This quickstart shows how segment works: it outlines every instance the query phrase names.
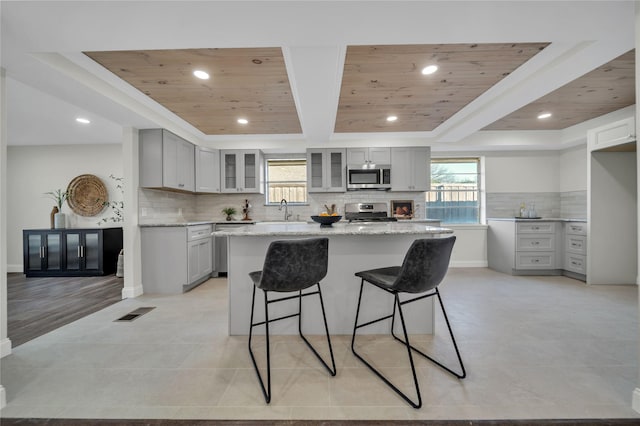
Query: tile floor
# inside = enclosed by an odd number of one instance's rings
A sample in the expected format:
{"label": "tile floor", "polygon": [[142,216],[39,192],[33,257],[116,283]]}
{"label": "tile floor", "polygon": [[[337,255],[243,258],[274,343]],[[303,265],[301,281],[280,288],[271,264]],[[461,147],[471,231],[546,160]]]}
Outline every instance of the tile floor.
{"label": "tile floor", "polygon": [[[271,405],[265,404],[246,349],[246,337],[227,336],[226,279],[214,279],[181,296],[144,296],[123,301],[16,348],[13,354],[1,360],[1,382],[7,393],[7,405],[0,413],[2,417],[221,419],[449,419],[620,418],[640,417],[630,406],[632,392],[638,384],[638,291],[636,286],[591,286],[565,277],[512,277],[481,268],[450,270],[441,290],[469,376],[460,381],[423,359],[417,359],[424,404],[422,410],[411,409],[351,355],[349,336],[333,336],[338,375],[331,378],[295,336],[276,337],[272,348],[273,396]],[[363,351],[402,385],[409,385],[410,376],[401,347],[388,338],[365,336],[360,342]],[[416,336],[416,342],[450,362],[454,360],[441,319],[437,318],[437,336]],[[140,306],[156,306],[154,310],[128,324],[114,320]]]}

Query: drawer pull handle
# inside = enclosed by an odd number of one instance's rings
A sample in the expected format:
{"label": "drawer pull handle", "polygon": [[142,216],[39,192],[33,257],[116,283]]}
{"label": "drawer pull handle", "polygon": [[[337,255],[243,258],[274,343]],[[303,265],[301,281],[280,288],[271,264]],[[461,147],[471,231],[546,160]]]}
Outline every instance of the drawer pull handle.
{"label": "drawer pull handle", "polygon": [[540,259],[535,258],[537,259],[532,259],[532,263],[539,263],[540,261]]}
{"label": "drawer pull handle", "polygon": [[534,241],[530,244],[534,245],[538,245],[541,243],[538,241]]}

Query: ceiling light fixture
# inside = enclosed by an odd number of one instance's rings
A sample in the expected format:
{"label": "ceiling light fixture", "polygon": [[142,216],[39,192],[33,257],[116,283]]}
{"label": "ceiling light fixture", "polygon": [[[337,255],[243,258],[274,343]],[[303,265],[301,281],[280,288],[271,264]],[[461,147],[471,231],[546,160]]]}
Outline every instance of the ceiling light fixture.
{"label": "ceiling light fixture", "polygon": [[397,120],[399,118],[396,116],[391,115],[393,116],[388,116],[386,120],[389,122],[393,122]]}
{"label": "ceiling light fixture", "polygon": [[430,65],[422,69],[422,71],[421,71],[423,75],[427,75],[435,73],[438,69],[438,66],[434,65]]}
{"label": "ceiling light fixture", "polygon": [[537,116],[538,119],[544,119],[549,118],[553,115],[551,113],[547,112],[543,113],[542,113]]}
{"label": "ceiling light fixture", "polygon": [[197,78],[205,80],[210,78],[209,74],[207,72],[200,70],[195,70],[193,73]]}
{"label": "ceiling light fixture", "polygon": [[249,121],[245,118],[240,118],[236,121],[240,124],[248,124]]}
{"label": "ceiling light fixture", "polygon": [[86,119],[86,118],[85,118],[80,117],[76,118],[76,121],[83,124],[90,124],[90,120]]}

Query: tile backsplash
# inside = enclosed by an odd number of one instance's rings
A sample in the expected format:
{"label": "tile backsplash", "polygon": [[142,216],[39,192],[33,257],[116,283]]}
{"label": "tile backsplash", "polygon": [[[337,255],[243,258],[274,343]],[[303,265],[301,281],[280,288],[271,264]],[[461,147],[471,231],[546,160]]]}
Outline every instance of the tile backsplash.
{"label": "tile backsplash", "polygon": [[[235,207],[238,212],[233,218],[237,220],[242,219],[241,209],[245,199],[251,204],[250,217],[255,220],[282,220],[284,215],[277,206],[265,205],[265,194],[185,194],[159,190],[139,189],[139,220],[140,224],[161,222],[163,223],[189,221],[224,220],[226,216],[220,211],[226,207]],[[310,216],[324,211],[324,205],[336,204],[339,213],[343,215],[345,203],[360,202],[385,202],[389,204],[391,200],[413,200],[415,217],[424,219],[424,193],[420,192],[353,191],[342,193],[309,193],[308,205],[289,205],[289,211],[292,215],[289,220],[308,220]]]}
{"label": "tile backsplash", "polygon": [[[224,220],[226,216],[220,211],[226,207],[235,207],[238,212],[234,218],[238,220],[242,219],[241,208],[246,198],[251,205],[250,217],[255,220],[283,220],[283,213],[277,206],[265,205],[265,195],[258,194],[187,194],[151,189],[139,189],[139,220],[141,224],[191,221]],[[572,192],[508,193],[486,193],[486,217],[511,217],[518,216],[521,202],[534,203],[538,216],[547,217],[576,218],[586,218],[586,191],[570,191]],[[308,205],[290,205],[289,210],[292,214],[290,220],[308,220],[309,216],[317,214],[324,210],[324,205],[336,204],[340,214],[344,214],[344,204],[354,202],[385,202],[389,204],[391,200],[414,200],[415,218],[424,218],[425,212],[424,206],[425,196],[423,192],[348,191],[344,193],[309,193]]]}

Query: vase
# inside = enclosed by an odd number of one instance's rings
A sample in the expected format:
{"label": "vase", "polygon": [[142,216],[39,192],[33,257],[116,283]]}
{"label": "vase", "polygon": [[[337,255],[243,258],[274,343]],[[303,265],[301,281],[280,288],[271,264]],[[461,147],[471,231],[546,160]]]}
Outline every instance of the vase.
{"label": "vase", "polygon": [[231,221],[232,220],[232,216],[228,215],[226,218],[227,221]]}
{"label": "vase", "polygon": [[55,225],[55,214],[59,213],[59,210],[57,206],[53,206],[53,208],[50,214],[50,228],[53,229],[54,229]]}
{"label": "vase", "polygon": [[57,212],[59,213],[55,213],[54,218],[54,228],[57,229],[64,229],[66,226],[66,215],[63,213]]}

